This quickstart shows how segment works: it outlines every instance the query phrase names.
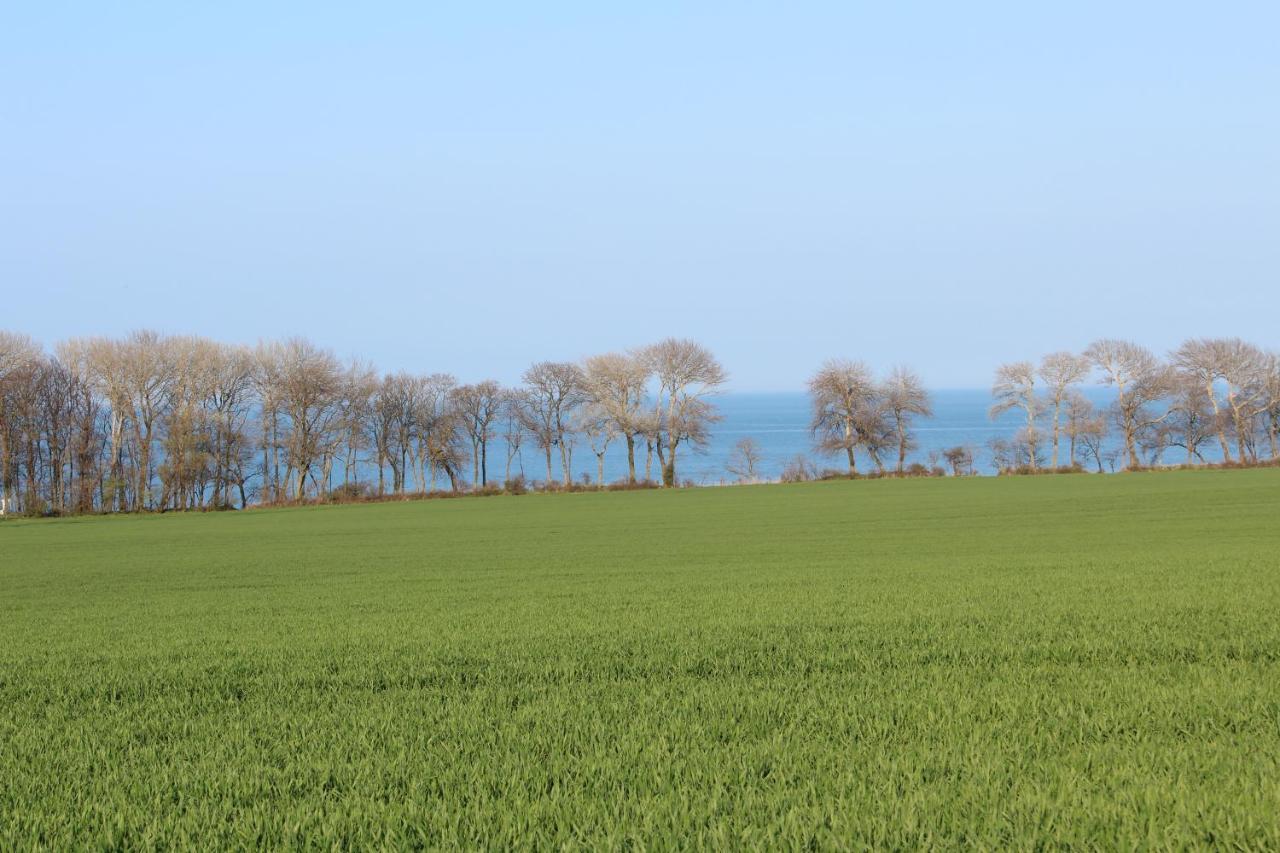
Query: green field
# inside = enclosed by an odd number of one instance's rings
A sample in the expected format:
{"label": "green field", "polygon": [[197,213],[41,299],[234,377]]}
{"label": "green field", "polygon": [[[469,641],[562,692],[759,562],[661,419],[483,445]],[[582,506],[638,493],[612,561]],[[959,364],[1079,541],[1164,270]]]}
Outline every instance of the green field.
{"label": "green field", "polygon": [[652,492],[508,497],[180,516],[0,522],[0,848],[290,846],[876,847],[966,844],[1023,848],[1043,845],[1280,848],[1280,470],[1105,476],[846,482]]}

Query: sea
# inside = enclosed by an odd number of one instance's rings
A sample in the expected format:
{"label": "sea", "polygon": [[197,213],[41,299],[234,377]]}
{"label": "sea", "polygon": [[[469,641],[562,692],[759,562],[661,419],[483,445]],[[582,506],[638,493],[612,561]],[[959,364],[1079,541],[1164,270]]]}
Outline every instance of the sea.
{"label": "sea", "polygon": [[[710,486],[737,480],[727,469],[736,442],[747,437],[754,439],[760,451],[759,477],[763,480],[776,480],[790,462],[803,454],[816,469],[846,469],[843,459],[817,453],[810,428],[811,400],[804,392],[772,393],[726,393],[712,398],[722,419],[712,426],[710,440],[702,448],[680,447],[676,461],[679,481]],[[933,416],[916,420],[913,432],[916,444],[907,461],[928,465],[945,464],[940,455],[945,449],[963,445],[974,451],[976,473],[995,474],[988,442],[996,437],[1012,438],[1025,421],[1019,411],[1008,412],[993,420],[988,414],[993,400],[986,389],[950,389],[931,392]],[[596,482],[597,458],[581,438],[574,447],[572,469],[576,481]],[[525,447],[513,465],[513,474],[522,472],[531,481],[545,479],[545,460],[534,447]],[[627,470],[624,442],[617,440],[608,448],[605,459],[605,482],[624,480]],[[504,475],[506,453],[501,441],[492,443],[489,454],[489,481],[501,482]],[[1085,388],[1084,392],[1100,409],[1109,406],[1112,396],[1105,388]],[[1167,451],[1161,462],[1184,462],[1185,453],[1178,449]],[[860,453],[857,466],[864,473],[875,469],[870,459]],[[645,458],[644,446],[637,447],[637,466],[642,477]],[[887,466],[896,465],[896,450],[884,459]],[[653,478],[660,476],[656,457],[653,463]],[[554,457],[556,476],[560,476],[559,456]],[[1206,459],[1211,462],[1210,448],[1205,448]],[[1060,454],[1065,465],[1066,444]]]}

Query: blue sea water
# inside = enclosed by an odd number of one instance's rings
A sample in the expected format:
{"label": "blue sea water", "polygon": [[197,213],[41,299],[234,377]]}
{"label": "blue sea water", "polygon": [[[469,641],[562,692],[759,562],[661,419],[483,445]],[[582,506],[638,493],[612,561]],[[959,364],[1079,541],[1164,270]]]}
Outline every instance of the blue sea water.
{"label": "blue sea water", "polygon": [[[744,437],[754,438],[762,453],[761,478],[776,479],[790,460],[803,453],[818,467],[844,468],[842,459],[816,453],[810,428],[810,399],[804,392],[779,393],[728,393],[713,398],[723,419],[712,427],[709,445],[697,451],[682,445],[677,460],[678,479],[706,486],[736,479],[726,469],[734,445]],[[994,473],[986,442],[995,437],[1011,438],[1023,423],[1019,412],[1009,412],[994,421],[988,415],[992,400],[986,389],[932,391],[933,417],[917,419],[914,431],[917,446],[908,459],[931,465],[944,449],[959,445],[971,447],[976,453],[976,467],[980,473]],[[574,449],[572,469],[576,480],[582,481],[584,473],[594,482],[597,475],[596,458],[581,440]],[[611,482],[626,477],[625,445],[618,440],[607,451],[604,479]],[[531,481],[545,478],[545,462],[535,449],[525,448],[514,470],[522,470]],[[489,456],[489,480],[502,480],[506,451],[498,441]],[[1083,391],[1100,407],[1105,407],[1111,398],[1105,389],[1087,388]],[[870,460],[861,454],[858,467],[863,471],[874,470]],[[637,448],[637,465],[643,477],[644,446]],[[660,476],[656,459],[653,464],[653,477]],[[559,477],[559,458],[555,458],[555,469]],[[887,466],[896,462],[896,457],[885,460]],[[1062,452],[1065,464],[1065,443]]]}

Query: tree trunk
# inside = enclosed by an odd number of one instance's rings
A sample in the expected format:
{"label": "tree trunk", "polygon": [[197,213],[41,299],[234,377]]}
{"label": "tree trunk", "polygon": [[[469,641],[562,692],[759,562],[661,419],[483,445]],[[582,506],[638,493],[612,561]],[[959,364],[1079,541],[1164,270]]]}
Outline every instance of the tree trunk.
{"label": "tree trunk", "polygon": [[1060,419],[1061,401],[1055,401],[1054,408],[1054,417],[1052,441],[1052,468],[1056,470],[1059,466],[1060,423]]}
{"label": "tree trunk", "polygon": [[628,479],[630,485],[636,485],[635,445],[634,435],[627,433],[626,437],[628,470]]}
{"label": "tree trunk", "polygon": [[904,474],[905,466],[906,449],[907,439],[900,419],[899,417],[897,428],[899,450],[898,454],[897,473],[900,475]]}
{"label": "tree trunk", "polygon": [[1031,403],[1027,401],[1026,415],[1027,413],[1027,440],[1029,456],[1028,462],[1031,471],[1035,472],[1037,468],[1036,454],[1037,446],[1035,442],[1035,427],[1034,412],[1031,407]]}
{"label": "tree trunk", "polygon": [[1232,461],[1229,447],[1229,443],[1226,437],[1221,414],[1216,397],[1212,381],[1206,385],[1206,392],[1214,413],[1214,424],[1217,436],[1219,440],[1224,462],[1229,463]]}
{"label": "tree trunk", "polygon": [[663,467],[663,485],[669,488],[676,486],[676,460],[678,441],[673,443],[668,449],[668,454]]}
{"label": "tree trunk", "polygon": [[1136,430],[1132,427],[1126,424],[1125,429],[1125,436],[1126,450],[1129,460],[1129,469],[1135,469],[1141,466],[1140,464],[1136,448]]}

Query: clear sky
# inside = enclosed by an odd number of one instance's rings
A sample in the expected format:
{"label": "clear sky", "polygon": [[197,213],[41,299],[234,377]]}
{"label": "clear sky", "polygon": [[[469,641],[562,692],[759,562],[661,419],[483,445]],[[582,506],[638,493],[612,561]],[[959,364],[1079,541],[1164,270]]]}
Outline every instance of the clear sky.
{"label": "clear sky", "polygon": [[721,355],[739,390],[799,389],[810,370],[830,355],[913,364],[933,387],[984,387],[996,364],[1121,334],[1162,350],[1193,334],[1237,334],[1280,347],[1280,3],[961,3],[63,3],[9,3],[0,15],[0,324],[46,340],[148,327],[242,341],[299,334],[382,366],[513,381],[531,360],[571,358],[673,335],[696,337]]}

